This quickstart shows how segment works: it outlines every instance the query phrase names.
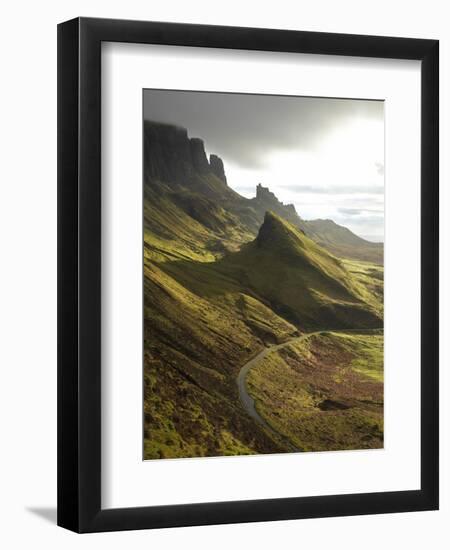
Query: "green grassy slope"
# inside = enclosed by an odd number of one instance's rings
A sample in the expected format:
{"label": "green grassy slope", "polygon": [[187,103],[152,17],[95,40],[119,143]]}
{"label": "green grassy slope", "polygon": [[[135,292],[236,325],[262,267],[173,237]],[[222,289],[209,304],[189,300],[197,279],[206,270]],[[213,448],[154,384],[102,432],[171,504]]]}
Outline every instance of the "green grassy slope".
{"label": "green grassy slope", "polygon": [[[168,457],[277,452],[281,449],[263,430],[257,430],[239,405],[235,381],[238,367],[264,345],[283,340],[297,334],[297,329],[254,298],[238,291],[227,293],[215,300],[203,295],[199,286],[195,292],[178,281],[173,266],[181,263],[168,260],[165,255],[159,263],[154,260],[155,255],[151,249],[154,236],[146,234],[146,254],[144,264],[144,337],[144,377],[145,381],[144,412],[145,416],[144,455],[146,459]],[[209,253],[197,242],[196,257],[204,261],[188,262],[200,268],[214,263],[207,261]],[[186,246],[181,253],[183,258],[192,250]]]}
{"label": "green grassy slope", "polygon": [[341,261],[330,254],[307,237],[303,232],[273,213],[267,213],[264,222],[256,239],[243,247],[239,253],[227,255],[219,265],[223,273],[232,274],[258,296],[269,303],[271,308],[283,317],[304,329],[319,327],[382,327],[380,304],[367,290],[367,287],[357,280]]}
{"label": "green grassy slope", "polygon": [[[240,221],[237,217],[225,209],[212,199],[183,187],[175,191],[169,186],[157,180],[144,187],[144,240],[147,257],[155,261],[164,261],[180,259],[200,261],[210,261],[222,256],[227,250],[237,250],[242,244],[251,240],[253,236]],[[217,183],[212,175],[197,177],[197,182],[201,181],[202,185],[214,190]]]}
{"label": "green grassy slope", "polygon": [[[364,288],[339,261],[281,218],[269,213],[256,239],[242,247],[240,251],[216,256],[210,251],[211,233],[182,215],[174,229],[169,221],[161,252],[161,237],[155,240],[154,232],[145,231],[144,293],[145,297],[145,458],[281,452],[280,443],[259,427],[255,427],[239,405],[235,380],[240,367],[263,346],[285,341],[311,326],[344,327],[364,323],[368,326],[380,326],[381,322],[375,307],[364,301]],[[169,235],[169,230],[177,231],[179,235]]]}
{"label": "green grassy slope", "polygon": [[[280,451],[279,447],[261,430],[256,430],[239,405],[236,395],[235,377],[239,366],[265,344],[297,334],[294,327],[248,296],[237,294],[219,303],[203,298],[187,289],[157,266],[145,265],[145,351],[144,372],[146,383],[145,390],[145,458],[188,456],[214,456],[222,454],[235,454]],[[169,433],[170,444],[166,442]]]}
{"label": "green grassy slope", "polygon": [[299,448],[306,451],[378,448],[383,447],[383,337],[381,332],[373,334],[363,334],[328,332],[312,335],[298,343],[294,343],[267,355],[258,367],[251,370],[248,376],[249,391],[255,400],[258,412],[274,429],[286,437]]}

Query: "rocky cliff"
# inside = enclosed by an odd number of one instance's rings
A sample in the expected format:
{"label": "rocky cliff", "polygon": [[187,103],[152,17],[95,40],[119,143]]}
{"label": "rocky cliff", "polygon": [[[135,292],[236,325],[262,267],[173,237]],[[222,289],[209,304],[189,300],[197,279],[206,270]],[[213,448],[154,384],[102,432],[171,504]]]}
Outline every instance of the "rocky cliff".
{"label": "rocky cliff", "polygon": [[216,155],[212,154],[210,156],[210,167],[212,172],[220,179],[221,179],[226,185],[227,181],[225,173],[224,166],[222,159]]}
{"label": "rocky cliff", "polygon": [[205,152],[204,142],[199,138],[190,138],[186,129],[177,126],[146,120],[144,124],[143,141],[145,174],[147,178],[154,179],[173,184],[186,184],[195,173],[200,175],[212,173],[226,184],[226,179],[223,162],[217,155],[211,155],[209,162]]}
{"label": "rocky cliff", "polygon": [[266,187],[264,187],[259,183],[256,188],[256,197],[252,200],[254,208],[259,211],[264,215],[266,211],[271,211],[281,216],[291,223],[298,225],[301,219],[297,213],[294,204],[288,204],[286,205],[279,201],[275,194]]}

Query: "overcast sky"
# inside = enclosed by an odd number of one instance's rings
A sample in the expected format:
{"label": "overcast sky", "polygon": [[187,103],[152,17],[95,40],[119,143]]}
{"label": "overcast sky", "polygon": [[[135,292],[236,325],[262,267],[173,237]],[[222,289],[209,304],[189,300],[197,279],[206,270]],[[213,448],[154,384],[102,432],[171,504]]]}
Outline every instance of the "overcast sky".
{"label": "overcast sky", "polygon": [[336,99],[155,90],[145,90],[144,95],[144,118],[186,127],[190,137],[199,137],[204,140],[207,153],[215,153],[223,159],[229,185],[243,196],[253,197],[258,183],[270,188],[282,202],[294,204],[299,215],[305,219],[329,218],[347,227],[357,234],[371,240],[384,240],[384,104],[380,101],[348,100]]}

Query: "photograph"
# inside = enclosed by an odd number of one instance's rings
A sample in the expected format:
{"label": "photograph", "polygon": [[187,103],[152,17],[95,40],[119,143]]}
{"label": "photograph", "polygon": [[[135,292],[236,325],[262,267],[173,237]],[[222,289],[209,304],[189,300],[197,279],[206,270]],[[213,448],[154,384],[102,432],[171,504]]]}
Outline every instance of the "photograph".
{"label": "photograph", "polygon": [[384,101],[378,100],[147,89],[143,91],[143,307],[144,328],[143,393],[143,460],[376,449],[384,446],[384,371],[383,300],[384,212]]}

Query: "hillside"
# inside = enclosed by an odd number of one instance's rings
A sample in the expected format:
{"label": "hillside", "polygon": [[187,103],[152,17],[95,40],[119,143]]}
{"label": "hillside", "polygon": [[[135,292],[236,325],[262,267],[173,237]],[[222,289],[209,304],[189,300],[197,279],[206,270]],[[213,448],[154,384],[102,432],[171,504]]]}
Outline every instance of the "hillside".
{"label": "hillside", "polygon": [[341,261],[327,252],[294,226],[272,212],[267,212],[263,223],[255,240],[241,249],[237,254],[228,256],[224,263],[237,266],[240,280],[245,282],[249,287],[265,300],[269,300],[271,307],[295,324],[305,329],[317,327],[356,327],[365,328],[380,327],[382,323],[379,306],[368,295],[365,289],[344,266]]}
{"label": "hillside", "polygon": [[[303,331],[313,328],[381,327],[382,319],[376,307],[364,301],[364,288],[340,262],[290,224],[272,213],[268,213],[256,239],[237,252],[230,252],[215,261],[176,259],[145,263],[145,413],[147,436],[145,448],[145,458],[279,452],[284,449],[280,442],[262,429],[255,426],[238,405],[235,381],[240,366],[262,347],[289,340]],[[202,431],[201,444],[196,436],[197,429]]]}
{"label": "hillside", "polygon": [[[223,162],[215,153],[207,157],[203,142],[189,137],[186,129],[145,121],[144,129],[144,459],[190,456],[208,456],[282,452],[292,448],[273,433],[254,423],[240,404],[236,380],[242,366],[263,348],[291,341],[306,331],[318,329],[372,328],[382,326],[382,303],[378,268],[352,261],[343,262],[313,240],[299,224],[303,223],[292,206],[285,206],[260,186],[255,199],[245,199],[229,187]],[[268,201],[275,204],[276,210],[263,210]]]}
{"label": "hillside", "polygon": [[340,225],[329,219],[312,220],[304,221],[305,230],[311,239],[328,250],[333,254],[343,258],[361,260],[376,263],[382,265],[383,263],[384,248],[383,243],[370,242],[354,234],[347,228]]}

